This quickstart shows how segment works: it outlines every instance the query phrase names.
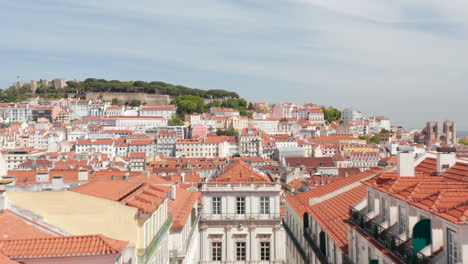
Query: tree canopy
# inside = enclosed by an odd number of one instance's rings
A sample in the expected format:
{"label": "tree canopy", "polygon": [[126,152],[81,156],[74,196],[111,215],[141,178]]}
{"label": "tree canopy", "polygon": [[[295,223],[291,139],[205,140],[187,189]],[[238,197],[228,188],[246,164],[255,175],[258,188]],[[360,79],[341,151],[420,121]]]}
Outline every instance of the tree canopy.
{"label": "tree canopy", "polygon": [[322,106],[322,110],[324,113],[324,119],[329,123],[334,122],[332,121],[337,121],[341,116],[341,111],[333,107],[327,107],[329,108],[323,107]]}

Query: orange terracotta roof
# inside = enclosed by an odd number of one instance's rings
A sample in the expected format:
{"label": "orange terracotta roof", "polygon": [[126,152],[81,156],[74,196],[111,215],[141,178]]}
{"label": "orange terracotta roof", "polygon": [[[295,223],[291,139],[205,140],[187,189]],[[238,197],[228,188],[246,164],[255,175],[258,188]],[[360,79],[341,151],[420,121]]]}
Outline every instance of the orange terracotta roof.
{"label": "orange terracotta roof", "polygon": [[84,235],[82,236],[70,236],[47,238],[18,239],[8,240],[0,240],[0,250],[2,253],[10,258],[19,259],[24,258],[47,257],[62,257],[117,254],[120,253],[128,244],[128,242],[109,238],[102,235]]}
{"label": "orange terracotta roof", "polygon": [[0,240],[5,239],[15,239],[38,238],[45,238],[58,236],[58,234],[52,231],[13,212],[9,210],[5,210],[0,213]]}
{"label": "orange terracotta roof", "polygon": [[367,193],[366,187],[362,185],[342,193],[334,197],[312,206],[308,207],[307,211],[317,222],[327,234],[335,243],[342,250],[347,253],[348,247],[348,229],[347,220],[350,218],[349,211],[350,206],[354,206],[365,198]]}
{"label": "orange terracotta roof", "polygon": [[179,230],[185,226],[188,219],[191,214],[192,209],[197,202],[198,199],[201,198],[201,193],[196,191],[191,191],[178,187],[176,189],[176,199],[170,199],[168,203],[169,208],[168,209],[169,213],[173,216],[173,224],[171,229],[175,230]]}
{"label": "orange terracotta roof", "polygon": [[239,160],[225,167],[223,174],[222,172],[218,177],[211,180],[213,182],[273,182],[268,176],[263,175],[258,172],[250,165],[240,160]]}
{"label": "orange terracotta roof", "polygon": [[359,182],[371,176],[380,174],[383,170],[377,169],[362,172],[345,178],[313,189],[294,196],[286,196],[286,199],[288,202],[297,213],[297,214],[302,216],[305,210],[305,206],[308,206],[310,198],[320,197],[327,194],[331,193],[344,187],[354,183]]}
{"label": "orange terracotta roof", "polygon": [[97,180],[89,182],[85,184],[80,185],[70,190],[72,191],[88,195],[102,198],[117,201],[119,201],[146,183],[145,179],[142,177],[136,177],[126,181],[120,180]]}
{"label": "orange terracotta roof", "polygon": [[388,194],[400,200],[452,222],[458,224],[468,224],[468,183],[466,179],[468,168],[467,164],[458,163],[448,170],[440,176],[429,176],[424,173],[417,172],[415,177],[407,177],[399,176],[395,173],[384,173],[381,175],[363,182],[366,185],[377,190]]}

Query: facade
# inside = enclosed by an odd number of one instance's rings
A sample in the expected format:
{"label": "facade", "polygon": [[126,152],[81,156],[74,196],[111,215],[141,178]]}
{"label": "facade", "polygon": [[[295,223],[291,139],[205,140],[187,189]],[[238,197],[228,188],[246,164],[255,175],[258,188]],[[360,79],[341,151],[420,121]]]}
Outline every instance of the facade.
{"label": "facade", "polygon": [[174,114],[176,114],[176,107],[173,105],[145,105],[143,106],[142,106],[139,112],[140,116],[160,116],[166,119],[171,119]]}
{"label": "facade", "polygon": [[9,198],[14,207],[25,209],[35,215],[36,219],[47,220],[48,224],[59,227],[65,232],[80,235],[86,235],[99,233],[111,238],[128,241],[131,252],[131,263],[138,263],[165,264],[169,263],[169,230],[172,224],[172,218],[168,213],[168,201],[171,191],[167,181],[157,180],[142,181],[142,178],[136,178],[131,181],[119,181],[115,180],[95,181],[78,186],[71,191],[14,192],[9,192]]}
{"label": "facade", "polygon": [[341,113],[341,120],[345,122],[346,123],[348,122],[359,121],[361,120],[363,116],[361,111],[358,110],[353,108],[345,108]]}
{"label": "facade", "polygon": [[[444,263],[451,264],[468,262],[468,246],[466,222],[465,217],[468,198],[466,191],[467,181],[468,163],[461,161],[457,161],[454,153],[438,153],[436,158],[427,158],[415,167],[412,153],[402,153],[398,154],[399,170],[395,173],[385,173],[363,182],[367,189],[366,199],[350,209],[350,219],[349,234],[350,246],[349,250],[350,258],[356,263],[368,259],[375,263]],[[363,222],[369,223],[363,226]]]}
{"label": "facade", "polygon": [[281,224],[280,209],[280,200],[281,188],[279,184],[259,173],[249,165],[239,160],[225,168],[218,177],[209,179],[202,187],[203,201],[204,205],[200,222],[200,263],[284,263],[285,259],[284,250],[284,231]]}
{"label": "facade", "polygon": [[260,156],[263,151],[262,142],[262,138],[259,130],[255,129],[248,128],[244,129],[243,129],[239,135],[239,154],[246,157],[256,157]]}

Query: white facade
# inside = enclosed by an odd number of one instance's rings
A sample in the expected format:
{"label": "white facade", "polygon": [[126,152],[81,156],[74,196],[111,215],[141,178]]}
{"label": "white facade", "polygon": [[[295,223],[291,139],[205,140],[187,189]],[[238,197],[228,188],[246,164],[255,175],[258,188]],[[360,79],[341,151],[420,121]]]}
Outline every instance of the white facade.
{"label": "white facade", "polygon": [[362,112],[359,111],[359,110],[352,108],[345,108],[341,113],[341,118],[345,123],[349,122],[358,121],[363,117]]}
{"label": "white facade", "polygon": [[280,208],[280,196],[281,188],[279,184],[273,183],[205,183],[202,188],[204,205],[200,225],[200,263],[238,263],[253,263],[284,263],[285,259],[284,243],[285,239],[284,231],[281,225]]}

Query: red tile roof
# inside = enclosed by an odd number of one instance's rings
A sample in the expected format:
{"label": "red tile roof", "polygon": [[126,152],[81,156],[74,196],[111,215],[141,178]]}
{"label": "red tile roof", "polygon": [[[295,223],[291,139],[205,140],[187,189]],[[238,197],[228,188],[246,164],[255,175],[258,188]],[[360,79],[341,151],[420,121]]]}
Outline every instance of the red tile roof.
{"label": "red tile roof", "polygon": [[238,182],[236,183],[243,182],[273,182],[267,175],[263,175],[258,172],[250,165],[240,160],[239,160],[226,167],[225,168],[223,173],[222,173],[217,177],[211,180],[213,182]]}
{"label": "red tile roof", "polygon": [[14,239],[37,238],[43,238],[54,237],[58,235],[54,232],[13,212],[9,210],[6,210],[0,213],[0,240],[5,239]]}
{"label": "red tile roof", "polygon": [[376,170],[371,170],[347,177],[341,180],[328,184],[324,185],[297,195],[291,196],[286,196],[286,199],[293,209],[301,216],[309,205],[310,198],[320,197],[338,190],[342,188],[351,184],[359,182],[369,177],[376,176],[383,171],[379,169],[374,169]]}
{"label": "red tile roof", "polygon": [[102,235],[85,235],[81,236],[70,236],[47,238],[18,239],[8,240],[0,240],[0,250],[2,253],[10,258],[19,259],[24,258],[47,257],[65,257],[78,256],[101,255],[118,254],[127,246],[128,242],[109,238]]}
{"label": "red tile roof", "polygon": [[342,193],[334,197],[317,204],[310,206],[307,211],[317,222],[328,235],[342,251],[347,252],[348,248],[348,227],[347,220],[350,218],[349,211],[350,206],[354,206],[365,198],[367,193],[366,187],[362,185]]}
{"label": "red tile roof", "polygon": [[173,230],[178,230],[184,227],[191,214],[192,209],[197,202],[197,200],[201,197],[201,193],[196,191],[191,191],[178,187],[176,189],[176,199],[172,200],[173,199],[169,200],[168,205],[168,209],[169,213],[173,216],[173,224],[171,228]]}
{"label": "red tile roof", "polygon": [[[384,173],[377,177],[364,181],[363,184],[382,192],[386,193],[400,200],[452,222],[458,224],[468,224],[468,183],[467,179],[468,165],[458,162],[440,176],[429,176],[421,172],[417,172],[415,177],[407,177],[399,176],[395,173]],[[425,167],[424,171],[427,171]]]}
{"label": "red tile roof", "polygon": [[331,157],[287,157],[286,156],[285,161],[288,167],[298,167],[302,165],[308,168],[325,167],[335,167],[333,160]]}

